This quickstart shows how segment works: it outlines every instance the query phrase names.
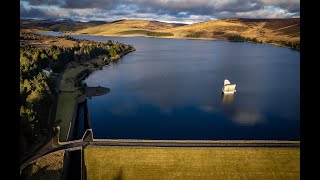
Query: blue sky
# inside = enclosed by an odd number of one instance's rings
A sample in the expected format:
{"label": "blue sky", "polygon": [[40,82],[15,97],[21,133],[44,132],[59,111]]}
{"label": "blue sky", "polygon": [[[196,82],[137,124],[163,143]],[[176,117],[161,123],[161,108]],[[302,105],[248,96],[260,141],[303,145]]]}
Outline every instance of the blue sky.
{"label": "blue sky", "polygon": [[20,0],[20,18],[38,18],[42,19],[53,18],[70,18],[74,20],[85,21],[95,20],[112,21],[122,19],[137,19],[156,20],[166,22],[173,22],[192,23],[223,18],[239,17],[244,18],[289,18],[300,17],[300,0]]}

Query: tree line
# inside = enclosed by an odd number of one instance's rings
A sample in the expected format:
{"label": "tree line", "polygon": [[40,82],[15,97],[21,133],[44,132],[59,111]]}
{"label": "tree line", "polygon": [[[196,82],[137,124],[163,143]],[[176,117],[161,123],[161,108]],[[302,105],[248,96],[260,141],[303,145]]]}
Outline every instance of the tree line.
{"label": "tree line", "polygon": [[251,42],[258,43],[262,43],[264,42],[260,40],[260,41],[256,38],[244,37],[240,35],[228,35],[227,38],[229,41],[236,42]]}
{"label": "tree line", "polygon": [[174,36],[174,34],[170,32],[148,32],[147,35],[150,36]]}
{"label": "tree line", "polygon": [[267,41],[267,43],[275,43],[280,45],[286,47],[290,48],[294,50],[300,51],[300,41],[293,42],[291,41],[285,41],[281,40],[279,41],[273,40],[269,40],[271,41]]}

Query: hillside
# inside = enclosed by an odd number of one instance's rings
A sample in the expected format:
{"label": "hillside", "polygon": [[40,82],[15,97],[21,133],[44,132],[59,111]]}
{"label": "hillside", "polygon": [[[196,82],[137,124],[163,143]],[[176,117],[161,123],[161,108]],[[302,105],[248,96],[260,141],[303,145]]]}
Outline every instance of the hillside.
{"label": "hillside", "polygon": [[109,23],[100,25],[93,27],[77,31],[76,33],[79,34],[103,35],[118,36],[146,36],[148,32],[153,32],[164,31],[164,30],[182,26],[185,24],[167,23],[155,21],[139,20],[121,20],[113,23]]}
{"label": "hillside", "polygon": [[106,23],[106,22],[101,21],[97,21],[81,22],[69,20],[58,20],[50,19],[42,20],[24,19],[20,19],[20,28],[23,29],[45,30],[50,31],[70,32],[79,30],[84,29],[98,25]]}
{"label": "hillside", "polygon": [[102,35],[109,36],[144,36],[151,37],[174,38],[203,39],[233,40],[235,36],[236,41],[248,41],[272,44],[274,45],[288,47],[298,50],[300,49],[300,18],[282,19],[255,19],[233,18],[225,18],[227,19],[222,19],[203,22],[186,25],[187,24],[169,23],[156,21],[138,20],[119,20],[111,22],[98,21],[80,22],[70,20],[28,20],[24,19],[20,20],[20,25],[21,29],[31,29],[68,32],[72,32],[76,34]]}
{"label": "hillside", "polygon": [[72,40],[62,37],[56,37],[47,35],[43,35],[31,33],[27,31],[24,30],[20,32],[20,46],[30,45],[37,48],[46,49],[50,49],[52,45],[53,46],[57,46],[67,48],[73,48],[76,43],[76,41]]}
{"label": "hillside", "polygon": [[223,19],[196,23],[188,25],[167,23],[153,21],[139,20],[123,20],[112,23],[99,25],[77,31],[74,33],[81,34],[117,36],[151,36],[175,38],[207,39],[216,39],[227,40],[229,36],[238,35],[244,38],[255,38],[255,41],[281,46],[291,47],[292,43],[299,44],[299,50],[300,48],[300,18],[282,19],[254,19],[232,18]]}
{"label": "hillside", "polygon": [[185,37],[204,38],[225,39],[227,36],[236,34],[245,37],[256,38],[263,41],[273,40],[296,41],[300,41],[300,18],[292,19],[248,19],[232,18],[230,19],[225,19],[203,22],[170,29],[169,31],[173,33],[175,37]]}

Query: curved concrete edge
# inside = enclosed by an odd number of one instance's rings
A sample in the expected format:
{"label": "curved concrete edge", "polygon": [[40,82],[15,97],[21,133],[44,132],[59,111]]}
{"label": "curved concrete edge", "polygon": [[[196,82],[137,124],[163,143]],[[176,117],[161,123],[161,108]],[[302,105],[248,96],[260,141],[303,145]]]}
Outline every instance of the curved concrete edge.
{"label": "curved concrete edge", "polygon": [[207,146],[205,145],[210,145],[215,146],[213,145],[221,146],[225,145],[227,146],[231,146],[233,145],[237,147],[250,147],[254,145],[264,147],[273,147],[277,146],[281,147],[285,146],[300,147],[300,141],[280,140],[155,140],[133,139],[95,139],[93,135],[93,129],[87,129],[83,135],[82,139],[72,141],[62,142],[58,142],[59,146],[75,143],[88,142],[92,145],[103,145],[108,146],[108,144],[113,145],[119,144],[120,145],[125,145],[123,144],[132,145],[136,144],[139,145],[144,146],[144,144],[149,146],[152,145],[156,146],[163,145],[165,146],[170,145],[174,146],[191,144],[200,146],[202,145]]}
{"label": "curved concrete edge", "polygon": [[90,142],[89,146],[90,145],[105,146],[134,146],[163,147],[295,147],[300,148],[300,141],[276,140],[154,140],[132,139],[94,139],[92,129],[87,129],[85,133],[82,138],[83,142]]}
{"label": "curved concrete edge", "polygon": [[92,146],[125,146],[130,147],[128,146],[135,147],[170,147],[200,147],[198,148],[206,147],[210,148],[219,147],[227,147],[232,148],[239,147],[248,148],[246,147],[267,148],[300,148],[300,143],[290,142],[282,142],[270,143],[260,142],[256,143],[256,142],[245,143],[236,141],[232,142],[204,142],[206,143],[196,141],[190,142],[163,142],[165,141],[159,142],[148,142],[138,141],[140,142],[134,141],[123,141],[125,140],[117,141],[97,141],[95,140],[87,145]]}
{"label": "curved concrete edge", "polygon": [[[152,147],[291,147],[300,148],[300,141],[276,140],[154,140],[132,139],[94,139],[92,129],[88,129],[85,134],[89,134],[92,136],[90,142],[90,146],[94,145],[99,146],[131,146]],[[84,134],[83,140],[85,136]]]}
{"label": "curved concrete edge", "polygon": [[152,140],[134,139],[94,139],[95,142],[138,142],[159,143],[202,143],[217,143],[221,144],[226,143],[238,143],[249,144],[251,143],[266,144],[270,143],[275,144],[281,144],[285,143],[290,144],[300,144],[300,141],[295,141],[277,140]]}

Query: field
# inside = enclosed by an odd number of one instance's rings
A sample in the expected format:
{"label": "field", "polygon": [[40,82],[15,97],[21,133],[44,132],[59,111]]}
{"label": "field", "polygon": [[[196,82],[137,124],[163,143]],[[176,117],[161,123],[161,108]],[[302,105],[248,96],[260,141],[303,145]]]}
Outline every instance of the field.
{"label": "field", "polygon": [[84,149],[84,156],[87,179],[91,180],[94,179],[100,180],[115,179],[300,179],[300,150],[297,148],[208,148],[141,148],[119,147],[88,147]]}
{"label": "field", "polygon": [[75,98],[80,95],[81,95],[81,92],[80,91],[76,91],[74,92],[62,92],[59,94],[57,107],[56,120],[56,125],[59,126],[60,126],[60,133],[59,137],[60,141],[66,141],[70,125],[72,118],[74,108],[75,104]]}
{"label": "field", "polygon": [[38,48],[48,49],[49,48],[52,46],[59,46],[67,48],[69,48],[73,47],[76,43],[75,41],[64,39],[66,38],[59,37],[55,37],[53,36],[33,34],[31,30],[27,29],[23,29],[20,36],[20,45],[24,45],[25,44],[34,46]]}

